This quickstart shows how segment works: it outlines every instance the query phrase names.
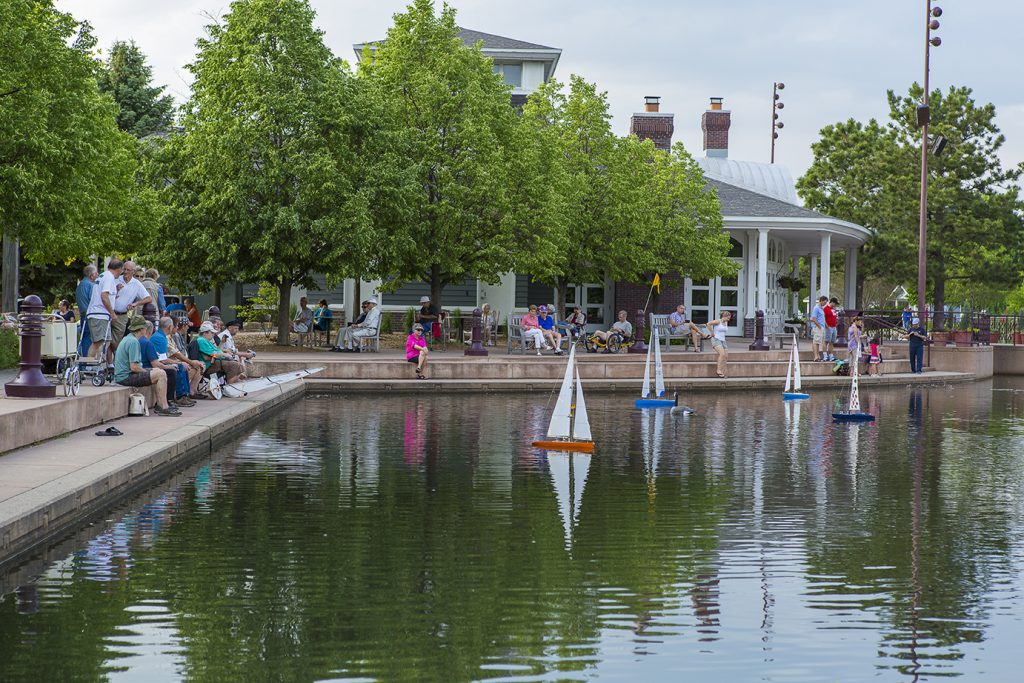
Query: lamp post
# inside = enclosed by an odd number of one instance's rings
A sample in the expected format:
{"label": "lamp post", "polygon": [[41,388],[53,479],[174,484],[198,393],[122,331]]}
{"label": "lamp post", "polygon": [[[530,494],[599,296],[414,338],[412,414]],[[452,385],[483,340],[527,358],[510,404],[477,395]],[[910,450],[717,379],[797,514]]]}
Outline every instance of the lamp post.
{"label": "lamp post", "polygon": [[929,99],[929,74],[930,46],[941,46],[941,38],[931,34],[941,26],[937,18],[942,15],[942,8],[932,5],[932,0],[925,0],[926,10],[923,97],[922,104],[917,107],[917,121],[922,129],[920,197],[919,230],[918,279],[917,285],[918,295],[918,316],[922,321],[926,321],[926,259],[928,156],[929,144],[928,134],[930,118]]}
{"label": "lamp post", "polygon": [[784,83],[776,82],[773,85],[772,114],[772,127],[771,148],[770,163],[774,164],[775,154],[775,145],[779,135],[778,130],[784,127],[783,122],[779,120],[779,115],[778,111],[784,108],[784,104],[781,100],[779,92],[785,88]]}

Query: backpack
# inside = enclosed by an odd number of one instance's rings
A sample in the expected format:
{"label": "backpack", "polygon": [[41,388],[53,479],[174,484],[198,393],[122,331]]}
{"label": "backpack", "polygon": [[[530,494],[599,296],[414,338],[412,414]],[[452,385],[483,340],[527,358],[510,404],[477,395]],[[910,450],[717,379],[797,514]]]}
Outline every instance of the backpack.
{"label": "backpack", "polygon": [[187,349],[187,355],[190,360],[202,360],[201,355],[199,351],[198,338],[196,338],[189,342]]}
{"label": "backpack", "polygon": [[837,361],[832,369],[833,373],[839,376],[849,376],[851,372],[850,366],[848,362],[843,360]]}

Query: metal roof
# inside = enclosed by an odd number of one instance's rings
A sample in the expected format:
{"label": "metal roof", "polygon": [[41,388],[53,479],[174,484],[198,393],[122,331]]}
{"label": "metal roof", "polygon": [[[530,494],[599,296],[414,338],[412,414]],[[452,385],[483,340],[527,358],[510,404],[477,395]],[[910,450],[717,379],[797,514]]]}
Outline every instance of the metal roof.
{"label": "metal roof", "polygon": [[800,201],[796,193],[793,179],[787,168],[778,164],[770,164],[713,157],[698,157],[696,160],[701,167],[706,177],[733,185],[795,205],[800,206]]}

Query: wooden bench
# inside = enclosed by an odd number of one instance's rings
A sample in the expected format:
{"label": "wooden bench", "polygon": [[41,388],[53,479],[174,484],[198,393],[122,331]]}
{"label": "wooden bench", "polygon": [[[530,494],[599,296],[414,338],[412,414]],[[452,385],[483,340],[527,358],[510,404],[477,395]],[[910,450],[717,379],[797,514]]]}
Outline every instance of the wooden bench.
{"label": "wooden bench", "polygon": [[[688,345],[692,347],[693,342],[689,330],[684,334],[672,334],[669,318],[669,314],[657,314],[651,313],[649,316],[649,323],[652,333],[656,329],[659,335],[659,339],[664,342],[665,350],[669,350],[673,339],[677,339],[682,341],[684,346]],[[703,338],[698,339],[698,351],[703,351]]]}
{"label": "wooden bench", "polygon": [[510,315],[508,318],[507,351],[510,355],[518,348],[521,353],[525,354],[528,344],[536,350],[536,346],[533,338],[526,338],[523,334],[522,320],[524,315]]}

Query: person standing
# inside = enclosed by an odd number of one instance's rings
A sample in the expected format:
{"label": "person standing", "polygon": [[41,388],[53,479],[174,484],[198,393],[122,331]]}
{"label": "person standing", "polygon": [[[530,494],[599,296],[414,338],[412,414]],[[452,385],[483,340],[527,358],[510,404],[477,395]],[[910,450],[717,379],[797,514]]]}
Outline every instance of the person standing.
{"label": "person standing", "polygon": [[913,318],[913,313],[911,307],[909,303],[907,303],[904,308],[902,315],[902,325],[904,329],[909,331],[911,327]]}
{"label": "person standing", "polygon": [[719,319],[710,321],[707,325],[713,336],[711,341],[713,349],[717,355],[717,376],[720,378],[727,378],[726,371],[728,355],[727,336],[729,323],[731,319],[731,311],[721,311]]}
{"label": "person standing", "polygon": [[91,345],[91,335],[87,319],[87,314],[96,280],[99,276],[96,265],[90,264],[83,269],[83,276],[76,289],[76,305],[78,309],[79,325],[79,332],[81,340],[78,350],[79,355],[86,356]]}
{"label": "person standing", "polygon": [[926,327],[922,325],[919,318],[914,316],[909,327],[909,335],[908,342],[911,372],[920,375],[923,371],[924,348],[928,341],[928,335]]}
{"label": "person standing", "polygon": [[823,311],[825,323],[824,348],[824,361],[835,361],[834,350],[834,346],[838,338],[837,336],[838,316],[837,312],[838,306],[838,300],[833,296],[823,307]]}
{"label": "person standing", "polygon": [[105,341],[110,338],[111,327],[118,317],[114,309],[114,304],[117,293],[117,279],[121,274],[124,264],[121,260],[113,258],[108,262],[107,269],[97,281],[93,289],[87,311],[87,317],[90,330],[91,343],[87,355],[91,357],[97,357]]}
{"label": "person standing", "polygon": [[140,279],[136,277],[137,267],[133,261],[126,261],[123,266],[123,272],[117,283],[117,292],[114,302],[114,309],[117,315],[112,324],[112,343],[115,348],[125,333],[127,323],[132,317],[135,311],[147,303],[153,302],[155,306],[155,300],[148,292]]}
{"label": "person standing", "polygon": [[825,320],[824,307],[828,300],[826,296],[820,296],[817,303],[812,310],[810,322],[812,326],[812,349],[814,356],[812,361],[822,361],[825,335]]}
{"label": "person standing", "polygon": [[863,322],[861,316],[856,316],[851,323],[848,329],[847,334],[848,362],[852,367],[852,364],[859,361],[859,356],[863,333]]}

